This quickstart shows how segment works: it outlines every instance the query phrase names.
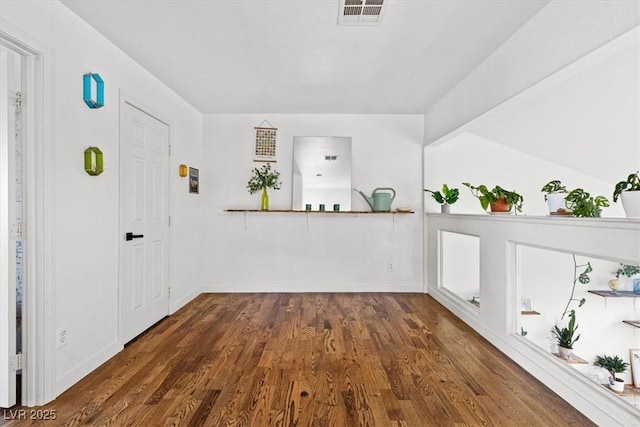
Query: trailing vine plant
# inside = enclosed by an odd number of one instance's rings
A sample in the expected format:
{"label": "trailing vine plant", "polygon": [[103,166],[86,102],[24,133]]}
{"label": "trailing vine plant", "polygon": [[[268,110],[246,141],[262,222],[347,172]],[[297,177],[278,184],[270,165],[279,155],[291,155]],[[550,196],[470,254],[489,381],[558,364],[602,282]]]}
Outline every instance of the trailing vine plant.
{"label": "trailing vine plant", "polygon": [[[578,307],[581,307],[585,304],[586,300],[585,298],[579,299],[575,298],[575,292],[577,283],[586,284],[590,283],[590,279],[589,275],[593,270],[589,261],[585,264],[578,264],[576,258],[575,254],[572,254],[574,266],[573,283],[571,294],[569,300],[566,305],[561,318],[562,320],[566,314],[570,312],[569,307],[573,301],[578,301]],[[584,267],[584,270],[580,273],[579,270]]]}

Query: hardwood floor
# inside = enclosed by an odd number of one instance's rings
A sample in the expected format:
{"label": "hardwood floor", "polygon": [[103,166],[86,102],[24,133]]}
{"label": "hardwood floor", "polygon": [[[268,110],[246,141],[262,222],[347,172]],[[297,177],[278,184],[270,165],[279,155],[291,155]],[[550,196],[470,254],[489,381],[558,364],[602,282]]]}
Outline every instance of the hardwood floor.
{"label": "hardwood floor", "polygon": [[[430,297],[420,294],[203,294],[171,317],[166,318],[127,346],[124,350],[45,407],[37,409],[55,410],[55,419],[37,425],[148,426],[469,426],[584,426],[594,424],[503,355]],[[31,425],[32,421],[0,421],[1,426]]]}

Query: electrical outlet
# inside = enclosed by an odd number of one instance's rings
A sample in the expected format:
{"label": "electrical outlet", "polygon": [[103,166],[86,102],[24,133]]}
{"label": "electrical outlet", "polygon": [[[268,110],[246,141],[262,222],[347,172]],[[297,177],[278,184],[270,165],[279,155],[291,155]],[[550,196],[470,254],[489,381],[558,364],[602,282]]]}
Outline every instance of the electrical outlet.
{"label": "electrical outlet", "polygon": [[56,333],[57,341],[57,348],[59,348],[67,344],[69,337],[68,331],[68,327],[62,327],[57,330],[57,335]]}
{"label": "electrical outlet", "polygon": [[393,270],[393,264],[390,262],[389,262],[387,267],[388,271],[388,272],[392,272]]}

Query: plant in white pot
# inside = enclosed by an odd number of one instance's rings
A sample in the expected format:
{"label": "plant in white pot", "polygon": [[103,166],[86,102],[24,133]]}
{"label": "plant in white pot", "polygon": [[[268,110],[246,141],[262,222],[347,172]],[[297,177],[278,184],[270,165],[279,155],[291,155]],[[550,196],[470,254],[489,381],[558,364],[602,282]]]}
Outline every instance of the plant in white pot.
{"label": "plant in white pot", "polygon": [[625,381],[621,378],[616,377],[616,373],[622,373],[626,371],[629,364],[623,361],[619,356],[597,355],[592,365],[606,369],[610,373],[609,381],[609,385],[612,390],[622,393],[624,390]]}
{"label": "plant in white pot", "polygon": [[579,340],[580,336],[579,333],[576,337],[576,332],[578,328],[576,321],[575,310],[571,310],[569,317],[570,319],[566,327],[560,328],[556,325],[552,331],[556,339],[558,350],[560,357],[567,360],[571,358],[573,353],[573,345]]}
{"label": "plant in white pot", "polygon": [[570,209],[566,205],[566,196],[569,192],[564,185],[562,185],[560,180],[553,180],[542,187],[541,192],[545,193],[545,200],[548,205],[550,215],[571,215],[572,213]]}
{"label": "plant in white pot", "polygon": [[627,218],[640,219],[640,179],[639,172],[637,172],[629,175],[625,181],[621,181],[616,184],[613,195],[613,201],[617,202],[618,198],[621,198],[622,204]]}
{"label": "plant in white pot", "polygon": [[435,191],[424,189],[425,192],[429,192],[435,201],[441,205],[441,213],[450,213],[450,205],[454,204],[458,200],[459,196],[459,190],[456,188],[449,188],[447,184],[443,184],[441,191]]}

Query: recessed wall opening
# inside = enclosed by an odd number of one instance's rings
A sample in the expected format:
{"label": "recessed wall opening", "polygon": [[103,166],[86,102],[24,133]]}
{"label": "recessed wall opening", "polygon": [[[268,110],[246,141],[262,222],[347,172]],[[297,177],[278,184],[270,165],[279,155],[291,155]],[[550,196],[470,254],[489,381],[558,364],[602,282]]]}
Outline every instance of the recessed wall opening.
{"label": "recessed wall opening", "polygon": [[480,300],[479,261],[480,254],[479,237],[475,236],[445,231],[440,231],[440,257],[439,286],[448,290],[479,308]]}
{"label": "recessed wall opening", "polygon": [[[609,375],[606,370],[592,365],[597,355],[618,356],[629,364],[627,371],[615,375],[626,380],[625,393],[617,396],[638,409],[640,402],[640,394],[635,387],[640,387],[640,349],[637,343],[640,336],[640,274],[620,263],[603,259],[522,245],[518,245],[519,272],[518,279],[521,304],[516,333],[553,355],[594,382],[606,388]],[[574,338],[579,334],[579,338],[573,345],[573,356],[567,360],[560,357],[556,338],[552,331],[556,325],[561,329],[568,326],[573,311],[577,327]],[[611,280],[616,280],[612,285],[616,292],[608,285]],[[634,295],[634,283],[638,294]],[[627,276],[626,272],[632,272],[631,277]],[[633,353],[638,354],[634,361]]]}

